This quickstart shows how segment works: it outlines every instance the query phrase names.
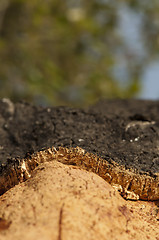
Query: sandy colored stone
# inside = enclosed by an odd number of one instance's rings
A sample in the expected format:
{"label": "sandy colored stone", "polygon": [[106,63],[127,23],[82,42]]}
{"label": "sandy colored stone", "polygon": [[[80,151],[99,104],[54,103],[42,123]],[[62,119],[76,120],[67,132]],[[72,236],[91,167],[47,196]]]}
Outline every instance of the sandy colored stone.
{"label": "sandy colored stone", "polygon": [[26,181],[14,187],[0,197],[0,240],[10,240],[14,239],[19,240],[55,240],[86,240],[97,240],[95,239],[105,240],[109,239],[114,240],[134,240],[143,239],[159,240],[159,215],[157,206],[158,202],[150,202],[138,201],[134,202],[124,200],[117,191],[112,188],[109,184],[96,174],[70,166],[65,165],[56,161],[41,163],[34,171],[32,177]]}

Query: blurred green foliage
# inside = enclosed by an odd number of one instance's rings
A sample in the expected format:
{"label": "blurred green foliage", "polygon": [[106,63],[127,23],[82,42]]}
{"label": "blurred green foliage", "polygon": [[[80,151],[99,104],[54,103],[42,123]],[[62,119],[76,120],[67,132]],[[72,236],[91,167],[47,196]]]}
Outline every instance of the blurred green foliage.
{"label": "blurred green foliage", "polygon": [[[62,1],[60,0],[0,0],[0,97],[9,97],[14,100],[24,99],[38,103],[47,104],[60,104],[83,105],[91,103],[102,97],[110,98],[115,97],[125,98],[134,96],[140,90],[140,77],[145,64],[154,56],[159,47],[158,35],[159,9],[159,4],[154,1],[135,1],[131,0],[127,1],[91,0],[93,1],[71,0]],[[141,61],[137,61],[128,50],[120,33],[118,25],[119,19],[119,7],[126,6],[143,15],[143,30],[142,35],[144,36],[146,48],[149,53]],[[128,76],[125,80],[126,84],[121,84],[119,80],[112,71],[116,65],[117,58],[125,59],[129,72]]]}

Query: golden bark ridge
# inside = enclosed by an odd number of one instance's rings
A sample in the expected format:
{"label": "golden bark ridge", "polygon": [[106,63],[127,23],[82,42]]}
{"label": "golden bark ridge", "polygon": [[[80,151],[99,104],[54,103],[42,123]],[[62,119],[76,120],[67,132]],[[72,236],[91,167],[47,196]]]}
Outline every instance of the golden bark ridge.
{"label": "golden bark ridge", "polygon": [[57,149],[53,147],[42,151],[37,152],[19,162],[16,162],[12,168],[9,164],[4,174],[0,176],[0,194],[2,194],[9,189],[17,184],[26,180],[31,177],[34,169],[41,163],[56,160],[64,164],[71,165],[78,167],[85,170],[93,172],[97,174],[109,183],[120,192],[125,199],[138,200],[137,199],[154,201],[159,199],[159,174],[154,177],[144,174],[140,174],[134,169],[126,169],[125,167],[118,164],[113,161],[112,160],[110,164],[107,160],[103,159],[96,155],[87,152],[83,149],[78,147],[74,148],[68,148],[60,147]]}

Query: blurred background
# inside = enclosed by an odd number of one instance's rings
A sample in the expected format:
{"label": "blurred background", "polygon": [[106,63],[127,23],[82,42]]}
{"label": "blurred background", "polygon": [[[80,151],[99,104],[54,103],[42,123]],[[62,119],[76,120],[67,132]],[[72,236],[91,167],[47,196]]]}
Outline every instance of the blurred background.
{"label": "blurred background", "polygon": [[94,0],[90,1],[78,0],[0,0],[0,98],[4,97],[8,97],[15,101],[23,99],[42,105],[66,105],[83,106],[94,103],[100,98],[130,98],[155,99],[159,98],[159,1],[155,0],[124,0]]}

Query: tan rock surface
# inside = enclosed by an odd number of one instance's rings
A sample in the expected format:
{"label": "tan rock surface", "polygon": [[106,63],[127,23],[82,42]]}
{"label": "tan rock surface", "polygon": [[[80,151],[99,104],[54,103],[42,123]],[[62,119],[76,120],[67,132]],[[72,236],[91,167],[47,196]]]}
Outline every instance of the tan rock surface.
{"label": "tan rock surface", "polygon": [[159,216],[158,207],[159,203],[139,201],[134,202],[125,200],[106,182],[96,174],[82,170],[72,166],[64,165],[56,161],[44,163],[34,170],[33,177],[11,189],[0,197],[0,240],[21,240],[19,239],[28,240],[79,240],[97,240],[95,239],[105,240],[109,239],[114,240],[145,240],[143,239],[159,240]]}

